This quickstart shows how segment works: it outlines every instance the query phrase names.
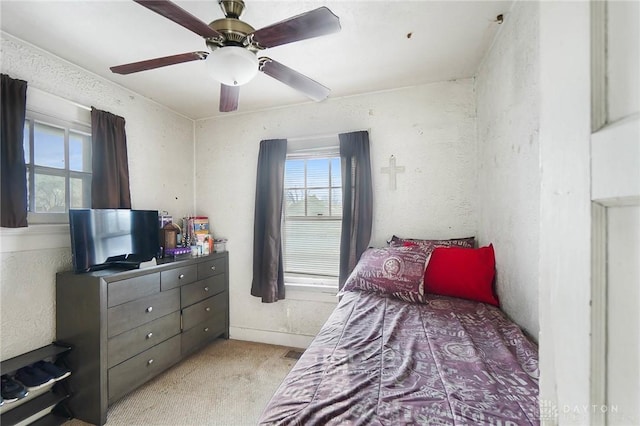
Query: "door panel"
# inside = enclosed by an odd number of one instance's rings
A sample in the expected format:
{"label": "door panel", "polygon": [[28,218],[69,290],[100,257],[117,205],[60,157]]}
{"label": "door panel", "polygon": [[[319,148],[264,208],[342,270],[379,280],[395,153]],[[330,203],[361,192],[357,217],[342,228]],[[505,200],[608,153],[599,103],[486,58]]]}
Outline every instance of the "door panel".
{"label": "door panel", "polygon": [[638,308],[640,304],[640,243],[638,237],[640,233],[640,206],[628,206],[626,207],[609,207],[607,214],[607,231],[608,237],[607,250],[609,259],[607,271],[608,289],[608,309],[607,328],[608,340],[607,361],[608,365],[607,384],[608,413],[607,425],[621,425],[640,424],[640,312]]}
{"label": "door panel", "polygon": [[592,190],[592,331],[591,372],[592,424],[623,425],[640,424],[640,95],[640,2],[597,1],[591,3],[592,21],[591,35],[592,61],[591,73],[592,89],[591,184]]}

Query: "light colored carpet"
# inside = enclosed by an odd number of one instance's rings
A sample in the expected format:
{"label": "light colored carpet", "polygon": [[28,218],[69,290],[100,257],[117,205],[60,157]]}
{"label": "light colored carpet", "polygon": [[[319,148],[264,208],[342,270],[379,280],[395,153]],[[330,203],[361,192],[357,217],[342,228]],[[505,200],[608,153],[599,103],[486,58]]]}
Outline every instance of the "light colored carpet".
{"label": "light colored carpet", "polygon": [[[264,407],[296,360],[284,356],[291,348],[250,342],[219,339],[113,404],[108,410],[107,425],[222,425],[226,426],[255,425]],[[65,422],[65,426],[79,426],[87,424],[76,419]]]}

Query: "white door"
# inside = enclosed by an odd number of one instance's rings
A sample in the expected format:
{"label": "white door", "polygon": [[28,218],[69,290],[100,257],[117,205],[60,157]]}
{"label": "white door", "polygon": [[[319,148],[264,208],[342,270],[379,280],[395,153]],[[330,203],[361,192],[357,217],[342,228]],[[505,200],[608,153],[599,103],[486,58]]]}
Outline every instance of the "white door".
{"label": "white door", "polygon": [[640,425],[640,29],[640,1],[615,1],[592,2],[592,92],[591,179],[593,241],[592,246],[592,375],[591,410],[593,424],[622,425]]}

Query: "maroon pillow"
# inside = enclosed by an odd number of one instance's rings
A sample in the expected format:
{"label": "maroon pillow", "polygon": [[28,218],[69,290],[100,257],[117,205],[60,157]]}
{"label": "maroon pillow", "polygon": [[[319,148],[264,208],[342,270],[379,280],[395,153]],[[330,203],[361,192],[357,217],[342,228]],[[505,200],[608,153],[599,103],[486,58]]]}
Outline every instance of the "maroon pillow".
{"label": "maroon pillow", "polygon": [[457,247],[474,248],[475,244],[475,237],[458,238],[442,240],[411,239],[402,238],[393,235],[389,242],[390,246],[412,246],[416,245],[421,247],[426,250],[429,255],[435,247]]}
{"label": "maroon pillow", "polygon": [[379,293],[389,294],[401,299],[412,302],[424,302],[424,278],[427,256],[426,252],[418,246],[404,247],[370,248],[363,253],[358,263],[348,278],[342,290],[361,290]]}
{"label": "maroon pillow", "polygon": [[493,281],[495,274],[495,258],[493,246],[489,246],[476,249],[463,248],[457,247],[435,248],[432,253],[425,274],[425,292],[479,301],[499,306],[499,302],[493,290]]}

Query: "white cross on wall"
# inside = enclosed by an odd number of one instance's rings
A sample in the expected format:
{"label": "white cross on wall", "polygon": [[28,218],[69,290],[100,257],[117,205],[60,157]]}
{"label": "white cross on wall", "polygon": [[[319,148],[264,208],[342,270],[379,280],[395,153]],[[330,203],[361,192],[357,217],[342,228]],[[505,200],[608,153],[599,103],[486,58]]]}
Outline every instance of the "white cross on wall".
{"label": "white cross on wall", "polygon": [[405,166],[396,166],[396,158],[392,154],[389,159],[389,167],[382,167],[381,170],[382,173],[389,173],[389,185],[391,190],[396,190],[396,174],[401,173],[405,171]]}

